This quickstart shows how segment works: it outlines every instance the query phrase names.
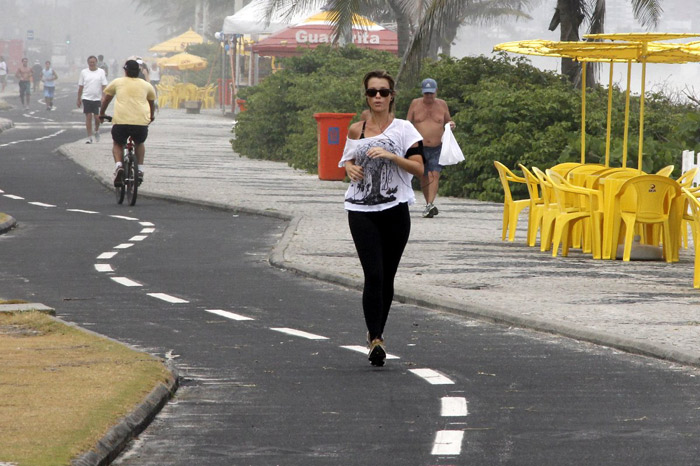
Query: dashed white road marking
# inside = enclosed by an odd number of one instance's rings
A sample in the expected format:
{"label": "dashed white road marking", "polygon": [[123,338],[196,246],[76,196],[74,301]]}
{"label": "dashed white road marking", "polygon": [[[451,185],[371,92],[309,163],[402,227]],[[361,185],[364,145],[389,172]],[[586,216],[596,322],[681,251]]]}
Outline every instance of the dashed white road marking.
{"label": "dashed white road marking", "polygon": [[95,269],[99,272],[112,272],[114,271],[111,265],[109,264],[94,264]]}
{"label": "dashed white road marking", "polygon": [[[349,345],[345,346],[341,346],[341,348],[347,349],[353,351],[365,354],[369,353],[368,352],[368,348],[358,345]],[[398,356],[387,353],[386,355],[386,359],[400,359]]]}
{"label": "dashed white road marking", "polygon": [[98,259],[110,259],[117,255],[117,252],[113,251],[109,252],[105,252],[101,254],[96,258]]}
{"label": "dashed white road marking", "polygon": [[129,216],[114,215],[110,215],[110,217],[118,219],[120,219],[132,221],[138,221],[138,218],[128,217]]}
{"label": "dashed white road marking", "polygon": [[143,286],[143,285],[130,279],[126,277],[110,277],[112,280],[122,285],[129,287],[138,287]]}
{"label": "dashed white road marking", "polygon": [[154,232],[155,232],[155,228],[143,228],[140,233],[143,234],[150,234]]}
{"label": "dashed white road marking", "polygon": [[48,139],[56,136],[66,131],[64,130],[59,130],[59,131],[43,137],[33,139],[19,140],[9,142],[4,144],[0,144],[0,147],[5,147],[21,143],[28,142],[34,142],[40,140]]}
{"label": "dashed white road marking", "polygon": [[450,430],[437,431],[431,454],[433,455],[446,456],[455,456],[461,454],[461,448],[464,435],[464,431]]}
{"label": "dashed white road marking", "polygon": [[245,316],[241,315],[227,311],[218,309],[207,309],[204,311],[214,314],[230,319],[237,321],[249,321],[255,319]]}
{"label": "dashed white road marking", "polygon": [[151,222],[144,221],[139,223],[145,227],[154,227],[155,225]]}
{"label": "dashed white road marking", "polygon": [[179,298],[163,293],[148,293],[148,297],[149,296],[171,303],[176,304],[180,304],[189,303],[189,301]]}
{"label": "dashed white road marking", "polygon": [[16,195],[9,194],[5,194],[4,197],[5,197],[16,200],[24,200],[24,198]]}
{"label": "dashed white road marking", "polygon": [[422,378],[431,384],[436,385],[454,384],[454,382],[450,379],[444,375],[432,369],[424,368],[422,369],[410,369],[409,371]]}
{"label": "dashed white road marking", "polygon": [[322,336],[290,328],[270,328],[271,330],[287,334],[293,336],[295,336],[312,340],[326,340],[329,338]]}
{"label": "dashed white road marking", "polygon": [[40,202],[28,202],[28,204],[29,204],[41,207],[53,208],[56,207],[55,205],[47,204]]}
{"label": "dashed white road marking", "polygon": [[466,398],[462,397],[442,397],[441,400],[441,416],[446,417],[455,417],[466,416],[468,415],[467,402]]}
{"label": "dashed white road marking", "polygon": [[131,247],[134,245],[131,243],[123,243],[113,247],[116,249],[126,249]]}
{"label": "dashed white road marking", "polygon": [[66,209],[67,211],[72,212],[82,213],[89,214],[97,214],[100,212],[86,210],[76,209]]}

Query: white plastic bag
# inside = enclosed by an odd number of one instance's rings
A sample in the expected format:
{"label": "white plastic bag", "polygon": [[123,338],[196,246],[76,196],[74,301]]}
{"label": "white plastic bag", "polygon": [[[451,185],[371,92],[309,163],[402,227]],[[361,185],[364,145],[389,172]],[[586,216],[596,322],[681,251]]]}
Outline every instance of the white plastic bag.
{"label": "white plastic bag", "polygon": [[457,142],[451,130],[450,124],[447,123],[441,140],[442,146],[439,160],[439,164],[442,166],[453,165],[465,160],[462,151]]}

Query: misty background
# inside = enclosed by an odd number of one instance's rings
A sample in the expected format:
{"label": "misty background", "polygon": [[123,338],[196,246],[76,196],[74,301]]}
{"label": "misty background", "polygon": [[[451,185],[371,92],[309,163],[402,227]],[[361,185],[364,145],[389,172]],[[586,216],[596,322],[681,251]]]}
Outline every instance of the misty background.
{"label": "misty background", "polygon": [[[115,60],[120,64],[129,56],[138,55],[148,59],[154,56],[147,51],[153,45],[188,30],[182,25],[167,25],[137,8],[137,2],[130,0],[0,0],[0,40],[18,39],[23,41],[31,62],[38,60],[43,64],[58,49],[64,49],[71,74],[84,67],[87,56],[103,54],[108,64]],[[527,39],[559,40],[559,31],[547,31],[557,0],[533,0],[530,20],[505,19],[495,24],[461,26],[451,54],[457,58],[469,55],[490,55],[494,45],[502,42]],[[684,89],[693,89],[700,73],[700,65],[695,63],[680,65],[647,65],[647,91],[664,90],[674,92]],[[664,0],[662,4],[664,11],[657,32],[700,32],[700,2],[696,0]],[[606,32],[633,32],[644,31],[635,20],[629,0],[607,0]],[[539,68],[560,71],[560,61],[556,58],[528,57]],[[204,35],[212,40],[213,32],[221,28],[224,18],[213,15],[209,18],[211,25]],[[626,86],[626,65],[617,64],[614,73],[615,82],[622,87]],[[640,87],[641,65],[633,65],[633,91],[638,92]],[[598,71],[598,81],[607,85],[608,66],[603,64]],[[233,14],[245,2],[238,0],[230,2],[230,10],[227,15]],[[191,27],[196,28],[194,14]],[[586,33],[585,26],[580,31],[581,36]]]}

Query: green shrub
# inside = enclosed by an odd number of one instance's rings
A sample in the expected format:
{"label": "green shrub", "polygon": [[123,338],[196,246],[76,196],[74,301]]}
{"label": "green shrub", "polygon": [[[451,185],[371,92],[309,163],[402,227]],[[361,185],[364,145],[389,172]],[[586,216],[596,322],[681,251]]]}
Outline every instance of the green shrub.
{"label": "green shrub", "polygon": [[[446,101],[457,126],[454,133],[465,155],[465,162],[444,168],[439,190],[442,195],[497,201],[503,200],[503,193],[492,161],[497,160],[515,170],[518,163],[546,168],[560,162],[579,161],[581,157],[581,94],[557,74],[535,68],[523,57],[512,58],[502,54],[490,58],[482,56],[457,59],[445,57],[438,61],[426,61],[420,78],[431,77],[438,81],[438,96]],[[285,161],[294,167],[312,172],[317,171],[316,123],[312,114],[319,112],[359,113],[365,108],[361,81],[364,74],[371,69],[385,69],[395,75],[399,65],[398,59],[390,54],[349,47],[335,48],[325,46],[284,61],[284,69],[267,78],[258,86],[241,90],[240,97],[248,100],[248,110],[239,115],[233,149],[240,154],[255,158]],[[663,94],[648,94],[645,104],[644,171],[653,172],[668,164],[676,164],[678,176],[682,149],[700,149],[700,117],[692,106],[674,102]],[[586,161],[605,163],[608,90],[599,86],[587,91],[586,124]],[[625,93],[615,87],[613,95],[610,154],[610,166],[621,166],[625,105]],[[639,115],[639,97],[632,96],[631,103],[626,165],[637,166]],[[404,119],[412,98],[420,97],[420,89],[418,85],[408,89],[399,89],[396,99],[396,116]],[[526,187],[522,185],[512,187],[517,197],[527,197]]]}

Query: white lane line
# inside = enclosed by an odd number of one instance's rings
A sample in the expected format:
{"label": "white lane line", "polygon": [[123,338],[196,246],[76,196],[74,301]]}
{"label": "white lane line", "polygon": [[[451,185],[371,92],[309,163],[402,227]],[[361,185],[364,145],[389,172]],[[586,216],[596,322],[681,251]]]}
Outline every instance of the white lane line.
{"label": "white lane line", "polygon": [[96,258],[98,259],[110,259],[117,255],[117,252],[111,251],[113,252],[105,252],[101,254]]}
{"label": "white lane line", "polygon": [[147,238],[147,235],[136,235],[129,239],[128,241],[142,241]]}
{"label": "white lane line", "polygon": [[228,311],[217,309],[207,309],[204,311],[214,314],[230,319],[237,321],[244,321],[255,320],[249,317],[233,313]]}
{"label": "white lane line", "polygon": [[444,375],[434,370],[425,368],[423,369],[410,369],[409,371],[422,378],[431,384],[436,385],[454,384],[454,382],[450,379]]}
{"label": "white lane line", "polygon": [[131,247],[134,245],[131,243],[123,243],[114,247],[116,249],[126,249]]}
{"label": "white lane line", "polygon": [[[48,139],[52,137],[56,136],[64,132],[65,132],[65,130],[61,130],[52,134],[39,138],[34,139],[18,140],[9,142],[4,144],[0,144],[0,147],[5,147],[25,142],[34,142],[38,140]],[[26,116],[30,116],[25,114],[24,114]]]}
{"label": "white lane line", "polygon": [[[346,346],[341,346],[341,348],[347,349],[353,351],[365,354],[369,353],[368,352],[368,348],[364,346],[356,345],[348,345]],[[387,359],[400,359],[398,356],[387,353],[386,358]]]}
{"label": "white lane line", "polygon": [[463,397],[441,397],[441,416],[446,417],[462,417],[468,415],[467,400]]}
{"label": "white lane line", "polygon": [[171,303],[176,304],[189,303],[189,301],[179,298],[163,293],[148,293],[148,297],[149,296]]}
{"label": "white lane line", "polygon": [[143,234],[150,234],[154,232],[155,230],[155,228],[143,228],[140,233]]}
{"label": "white lane line", "polygon": [[24,198],[16,195],[8,194],[6,194],[3,196],[11,199],[20,200],[24,200]]}
{"label": "white lane line", "polygon": [[109,264],[94,264],[95,269],[99,272],[112,272],[114,271],[111,265]]}
{"label": "white lane line", "polygon": [[29,204],[41,207],[53,208],[56,207],[55,205],[47,204],[40,202],[28,202],[28,204]]}
{"label": "white lane line", "polygon": [[141,225],[145,227],[152,227],[156,226],[151,222],[148,222],[144,221],[145,222],[140,222],[140,226]]}
{"label": "white lane line", "polygon": [[114,215],[110,215],[110,217],[118,219],[120,219],[132,221],[138,221],[138,218],[135,218],[126,216]]}
{"label": "white lane line", "polygon": [[112,280],[122,285],[129,287],[138,287],[143,286],[143,285],[130,279],[126,277],[110,277]]}
{"label": "white lane line", "polygon": [[324,340],[329,339],[326,337],[294,329],[288,328],[270,328],[271,330],[283,333],[290,335],[304,338],[312,340]]}
{"label": "white lane line", "polygon": [[86,210],[76,209],[66,209],[67,211],[72,212],[82,213],[89,214],[97,214],[100,212]]}
{"label": "white lane line", "polygon": [[453,456],[460,455],[464,433],[463,431],[449,430],[445,430],[436,432],[436,435],[431,454],[433,455],[446,456]]}

